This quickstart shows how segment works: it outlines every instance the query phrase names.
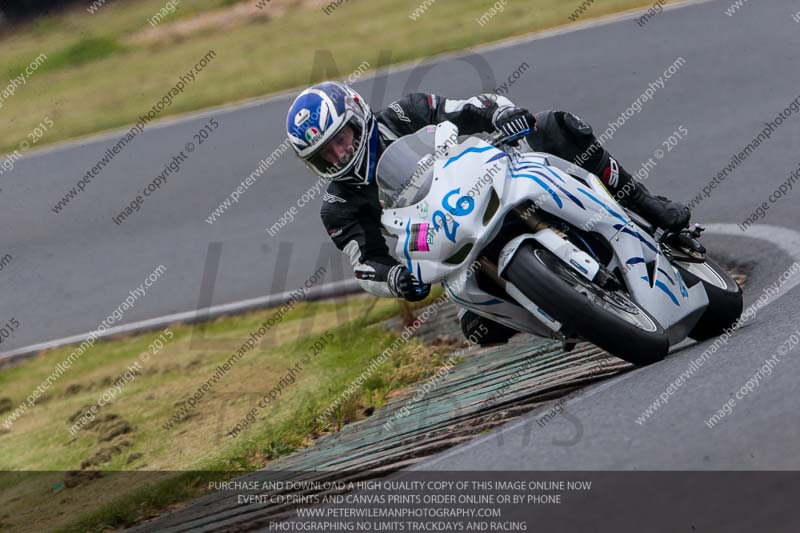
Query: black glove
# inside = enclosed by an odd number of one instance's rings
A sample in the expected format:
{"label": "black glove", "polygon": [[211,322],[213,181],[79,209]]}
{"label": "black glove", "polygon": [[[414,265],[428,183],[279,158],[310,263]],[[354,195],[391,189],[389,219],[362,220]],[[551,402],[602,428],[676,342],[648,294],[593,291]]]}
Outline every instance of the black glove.
{"label": "black glove", "polygon": [[389,288],[395,296],[403,298],[408,301],[418,301],[424,299],[430,292],[430,284],[420,284],[404,265],[396,265],[391,270],[387,280]]}
{"label": "black glove", "polygon": [[493,124],[496,130],[501,132],[507,136],[512,136],[520,133],[528,129],[529,131],[526,135],[533,133],[536,120],[534,116],[526,109],[513,106],[508,106],[498,110],[493,119]]}

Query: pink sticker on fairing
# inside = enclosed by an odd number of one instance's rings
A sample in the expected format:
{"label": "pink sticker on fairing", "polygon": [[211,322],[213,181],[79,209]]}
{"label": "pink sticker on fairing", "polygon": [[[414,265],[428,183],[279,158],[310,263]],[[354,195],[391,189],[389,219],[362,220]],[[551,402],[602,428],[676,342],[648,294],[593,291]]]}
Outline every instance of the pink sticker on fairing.
{"label": "pink sticker on fairing", "polygon": [[429,224],[423,222],[420,226],[419,232],[417,236],[417,249],[420,251],[429,251],[427,236]]}

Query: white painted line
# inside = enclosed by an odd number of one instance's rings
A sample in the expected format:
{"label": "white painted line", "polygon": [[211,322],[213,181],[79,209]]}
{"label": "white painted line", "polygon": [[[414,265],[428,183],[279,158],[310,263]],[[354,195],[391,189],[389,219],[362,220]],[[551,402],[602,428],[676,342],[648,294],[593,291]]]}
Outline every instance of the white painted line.
{"label": "white painted line", "polygon": [[[730,236],[752,238],[770,242],[791,257],[796,262],[800,263],[800,232],[783,227],[771,225],[753,225],[743,233],[736,224],[716,223],[705,225],[707,233]],[[800,283],[800,276],[793,276],[786,284],[782,285],[778,294],[770,299],[763,307],[767,307],[788,293]]]}
{"label": "white painted line", "polygon": [[[642,8],[595,18],[582,22],[574,23],[526,35],[508,38],[470,49],[444,53],[425,58],[419,58],[388,66],[379,73],[383,75],[395,74],[427,64],[455,59],[471,54],[500,50],[518,45],[637,18],[648,11],[650,5]],[[148,125],[143,133],[136,136],[143,136],[148,132],[224,113],[255,108],[273,101],[292,98],[307,86],[298,86],[266,96],[222,105],[184,114],[169,116]],[[102,133],[75,138],[29,151],[22,155],[21,160],[75,147],[115,140],[131,129],[130,125]],[[662,8],[666,11],[707,3],[714,0],[686,0],[667,4]],[[361,83],[378,76],[378,71],[372,71],[365,74],[357,83]]]}
{"label": "white painted line", "polygon": [[[209,320],[223,315],[234,314],[261,308],[275,307],[286,302],[293,291],[287,291],[279,294],[270,295],[218,305],[190,311],[181,312],[113,327],[106,329],[104,333],[96,335],[96,339],[101,339],[162,328],[178,322],[192,322]],[[88,332],[72,336],[27,346],[0,354],[0,362],[32,355],[40,351],[59,347],[70,344],[82,342],[88,338],[92,332]],[[304,300],[308,301],[334,297],[359,291],[360,287],[355,279],[350,279],[311,288]]]}

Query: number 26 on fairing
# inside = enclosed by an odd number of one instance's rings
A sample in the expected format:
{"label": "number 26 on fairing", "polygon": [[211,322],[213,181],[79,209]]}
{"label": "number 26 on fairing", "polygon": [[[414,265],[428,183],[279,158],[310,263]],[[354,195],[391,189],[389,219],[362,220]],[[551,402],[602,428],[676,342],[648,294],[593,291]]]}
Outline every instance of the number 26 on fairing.
{"label": "number 26 on fairing", "polygon": [[[460,194],[460,187],[448,192],[444,197],[442,201],[442,206],[450,215],[457,216],[465,216],[471,213],[474,208],[474,199],[469,196],[465,195],[460,196],[455,202],[454,206],[449,204],[450,198],[455,195]],[[442,210],[436,210],[432,216],[432,220],[435,230],[440,230],[440,224],[444,231],[446,236],[450,241],[455,243],[455,235],[459,224],[450,217],[449,217],[452,222],[452,227],[447,227],[448,217]]]}

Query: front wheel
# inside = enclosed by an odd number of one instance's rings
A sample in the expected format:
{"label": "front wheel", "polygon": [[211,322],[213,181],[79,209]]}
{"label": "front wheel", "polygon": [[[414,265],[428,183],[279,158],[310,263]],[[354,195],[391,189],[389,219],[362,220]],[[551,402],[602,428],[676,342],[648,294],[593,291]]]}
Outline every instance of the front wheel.
{"label": "front wheel", "polygon": [[647,365],[663,359],[668,353],[669,340],[661,325],[648,313],[623,293],[606,290],[576,273],[548,250],[536,247],[529,241],[522,244],[506,269],[504,275],[512,284],[546,313],[564,325],[565,332],[576,335],[635,365]]}
{"label": "front wheel", "polygon": [[681,274],[688,286],[692,286],[699,282],[702,283],[708,297],[709,304],[697,323],[689,333],[689,337],[698,341],[703,341],[720,335],[734,324],[741,314],[743,309],[743,292],[734,279],[723,269],[708,257],[703,263],[694,263],[674,261],[674,265],[680,270]]}

